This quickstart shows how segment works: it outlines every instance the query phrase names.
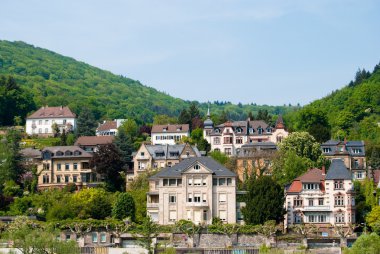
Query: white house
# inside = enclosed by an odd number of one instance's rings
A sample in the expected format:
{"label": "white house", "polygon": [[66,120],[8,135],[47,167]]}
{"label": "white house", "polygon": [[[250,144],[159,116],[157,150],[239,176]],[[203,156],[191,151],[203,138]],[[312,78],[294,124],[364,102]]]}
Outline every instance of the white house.
{"label": "white house", "polygon": [[343,161],[339,159],[333,159],[326,175],[324,169],[311,169],[301,176],[295,179],[286,191],[286,196],[285,207],[287,212],[285,216],[284,224],[286,228],[292,225],[301,223],[310,224],[315,224],[320,228],[320,232],[328,232],[330,225],[340,225],[347,226],[348,224],[355,223],[355,203],[352,178],[351,173],[346,167]]}
{"label": "white house", "polygon": [[194,157],[183,160],[174,166],[163,169],[149,179],[149,191],[147,194],[147,211],[153,220],[160,224],[173,224],[181,219],[190,220],[197,224],[211,224],[214,217],[219,217],[224,223],[236,223],[237,219],[236,186],[236,174],[231,171],[211,158],[207,157]]}
{"label": "white house", "polygon": [[50,107],[46,106],[41,108],[26,118],[26,132],[28,135],[51,136],[55,135],[52,128],[53,124],[57,124],[57,125],[61,134],[64,130],[67,132],[76,130],[76,115],[67,107],[59,106],[61,107]]}
{"label": "white house", "polygon": [[118,129],[126,119],[116,119],[112,121],[104,121],[101,125],[100,123],[98,127],[96,130],[96,136],[116,136]]}
{"label": "white house", "polygon": [[151,132],[151,141],[153,145],[159,144],[166,145],[173,145],[180,142],[182,138],[191,136],[190,135],[189,124],[169,124],[165,125],[153,125]]}

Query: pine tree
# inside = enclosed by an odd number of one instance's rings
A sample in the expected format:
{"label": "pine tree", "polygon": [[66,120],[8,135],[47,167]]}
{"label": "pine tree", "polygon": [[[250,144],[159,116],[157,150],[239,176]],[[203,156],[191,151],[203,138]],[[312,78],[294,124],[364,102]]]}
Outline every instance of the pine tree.
{"label": "pine tree", "polygon": [[95,136],[96,124],[95,118],[93,112],[89,109],[85,107],[86,108],[83,108],[78,117],[77,121],[77,125],[76,134],[78,137],[81,136]]}

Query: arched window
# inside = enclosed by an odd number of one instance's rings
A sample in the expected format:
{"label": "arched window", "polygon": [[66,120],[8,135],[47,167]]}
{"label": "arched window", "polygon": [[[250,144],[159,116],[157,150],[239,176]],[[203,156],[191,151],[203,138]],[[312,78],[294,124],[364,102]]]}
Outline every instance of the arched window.
{"label": "arched window", "polygon": [[72,152],[70,151],[66,151],[65,154],[65,156],[71,156],[72,154]]}

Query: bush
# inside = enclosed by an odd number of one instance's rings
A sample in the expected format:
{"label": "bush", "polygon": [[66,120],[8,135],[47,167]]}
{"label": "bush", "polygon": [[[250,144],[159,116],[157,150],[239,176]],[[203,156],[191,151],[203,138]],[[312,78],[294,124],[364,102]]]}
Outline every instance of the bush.
{"label": "bush", "polygon": [[113,207],[112,212],[113,217],[120,220],[124,219],[128,217],[133,221],[135,221],[135,203],[133,197],[128,193],[120,193],[118,196],[116,201]]}

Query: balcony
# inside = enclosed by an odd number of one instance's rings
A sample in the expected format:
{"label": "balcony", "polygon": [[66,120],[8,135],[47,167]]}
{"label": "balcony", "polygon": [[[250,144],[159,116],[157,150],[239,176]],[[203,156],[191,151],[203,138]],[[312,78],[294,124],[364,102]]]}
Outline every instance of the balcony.
{"label": "balcony", "polygon": [[186,202],[186,207],[208,207],[208,203],[207,201],[205,202]]}
{"label": "balcony", "polygon": [[159,203],[147,203],[147,208],[150,209],[154,208],[158,209],[159,207]]}
{"label": "balcony", "polygon": [[302,209],[305,211],[331,211],[331,210],[330,206],[306,206]]}

